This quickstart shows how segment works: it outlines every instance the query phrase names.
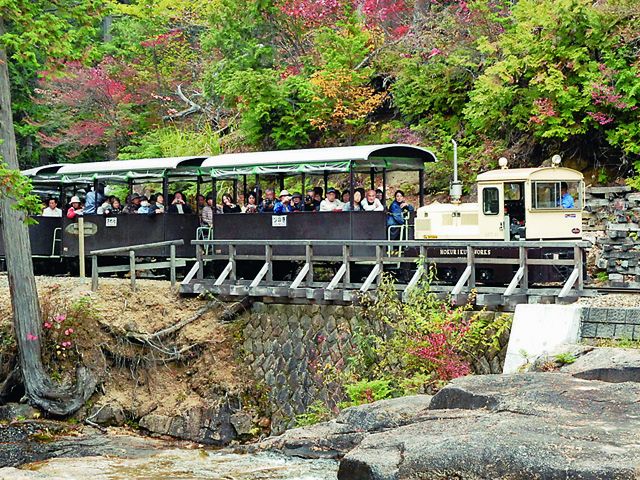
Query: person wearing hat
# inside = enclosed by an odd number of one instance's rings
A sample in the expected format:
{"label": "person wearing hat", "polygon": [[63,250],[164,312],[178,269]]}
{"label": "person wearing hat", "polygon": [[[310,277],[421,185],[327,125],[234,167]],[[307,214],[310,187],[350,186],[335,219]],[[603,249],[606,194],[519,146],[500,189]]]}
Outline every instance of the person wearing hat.
{"label": "person wearing hat", "polygon": [[302,198],[302,194],[299,192],[295,192],[292,196],[292,208],[293,212],[304,212],[305,210],[305,202],[303,202]]}
{"label": "person wearing hat", "polygon": [[81,202],[78,196],[74,195],[70,201],[70,206],[67,212],[67,218],[72,219],[77,218],[75,217],[80,216],[84,213]]}
{"label": "person wearing hat", "polygon": [[293,212],[293,208],[291,202],[291,197],[290,193],[286,190],[281,190],[279,197],[275,204],[273,212],[275,214],[285,214]]}
{"label": "person wearing hat", "polygon": [[320,212],[337,212],[342,211],[343,205],[341,201],[336,198],[336,190],[333,188],[329,188],[327,191],[327,195],[325,199],[321,202],[320,207]]}
{"label": "person wearing hat", "polygon": [[133,193],[129,198],[127,205],[123,209],[122,213],[127,214],[136,214],[140,206],[141,200],[141,196],[137,193]]}

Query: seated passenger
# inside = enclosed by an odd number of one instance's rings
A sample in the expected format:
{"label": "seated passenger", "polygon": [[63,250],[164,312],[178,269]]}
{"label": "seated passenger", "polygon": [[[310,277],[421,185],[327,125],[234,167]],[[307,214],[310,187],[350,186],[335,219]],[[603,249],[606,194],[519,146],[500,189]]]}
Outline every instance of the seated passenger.
{"label": "seated passenger", "polygon": [[202,194],[198,194],[196,197],[196,201],[197,209],[201,211],[206,205],[206,201],[204,196]]}
{"label": "seated passenger", "polygon": [[155,209],[150,206],[149,199],[144,195],[140,197],[140,205],[136,213],[138,214],[155,215]]}
{"label": "seated passenger", "polygon": [[149,199],[150,207],[150,208],[154,210],[156,214],[164,213],[164,201],[163,196],[164,195],[155,193],[151,195]]}
{"label": "seated passenger", "polygon": [[292,198],[287,190],[281,190],[278,201],[276,201],[273,211],[274,214],[280,214],[280,215],[289,213],[293,212],[293,208],[291,202]]}
{"label": "seated passenger", "polygon": [[321,202],[320,207],[320,212],[337,212],[342,211],[343,205],[341,201],[336,198],[336,190],[333,188],[329,188],[327,191],[327,195],[326,199]]}
{"label": "seated passenger", "polygon": [[[400,225],[405,225],[405,220],[404,215],[414,211],[413,207],[405,201],[404,192],[400,190],[397,190],[394,195],[395,199],[390,205],[387,220],[387,226]],[[400,235],[400,229],[391,229],[391,240],[398,240]]]}
{"label": "seated passenger", "polygon": [[575,208],[575,204],[574,199],[571,194],[568,193],[568,184],[565,182],[561,182],[561,195],[560,204],[562,208],[567,209],[571,209]]}
{"label": "seated passenger", "polygon": [[306,212],[318,211],[319,207],[319,203],[316,203],[315,198],[315,192],[313,188],[309,188],[311,189],[308,189],[304,200],[304,208]]}
{"label": "seated passenger", "polygon": [[48,201],[48,206],[42,211],[42,216],[47,217],[62,217],[62,210],[58,208],[58,204],[57,199],[51,197]]}
{"label": "seated passenger", "polygon": [[318,205],[317,206],[316,210],[319,211],[320,209],[320,205],[323,200],[324,196],[324,191],[322,187],[315,187],[314,190],[314,194],[313,199],[314,197],[314,203]]}
{"label": "seated passenger", "polygon": [[260,213],[272,213],[274,209],[275,205],[275,192],[273,188],[267,188],[265,191],[265,196],[259,208]]}
{"label": "seated passenger", "polygon": [[82,216],[84,212],[80,200],[78,196],[73,196],[70,201],[70,206],[66,213],[67,218],[72,219],[78,216]]}
{"label": "seated passenger", "polygon": [[346,190],[342,192],[341,199],[342,203],[345,204],[350,203],[350,191],[348,190]]}
{"label": "seated passenger", "polygon": [[209,227],[213,226],[213,217],[214,213],[213,204],[213,197],[211,194],[206,197],[206,204],[203,208],[201,212],[200,219],[202,226],[209,226]]}
{"label": "seated passenger", "polygon": [[371,189],[366,192],[366,197],[361,203],[361,209],[365,211],[384,211],[384,207],[381,202],[377,197],[376,190]]}
{"label": "seated passenger", "polygon": [[122,213],[127,214],[136,214],[140,206],[141,199],[139,193],[134,193],[128,197],[128,201],[122,212]]}
{"label": "seated passenger", "polygon": [[292,197],[292,208],[294,212],[304,212],[305,210],[305,204],[302,200],[302,195],[298,192],[294,192],[294,193]]}
{"label": "seated passenger", "polygon": [[375,190],[376,194],[376,198],[381,202],[383,201],[384,193],[382,189],[380,188],[379,188]]}
{"label": "seated passenger", "polygon": [[97,214],[98,207],[102,205],[105,200],[104,190],[106,185],[99,183],[96,192],[93,188],[86,194],[84,213],[88,215],[89,214]]}
{"label": "seated passenger", "polygon": [[241,207],[234,203],[233,199],[230,194],[225,193],[222,197],[222,212],[226,214],[229,213],[241,213]]}
{"label": "seated passenger", "polygon": [[193,214],[192,208],[188,204],[182,192],[175,192],[173,200],[168,210],[168,213],[181,214]]}
{"label": "seated passenger", "polygon": [[344,204],[343,211],[360,211],[362,210],[361,203],[362,196],[360,191],[356,190],[354,193],[353,205],[353,209],[352,210],[350,202]]}
{"label": "seated passenger", "polygon": [[114,197],[111,206],[111,215],[116,215],[122,213],[122,207],[120,199],[118,197]]}
{"label": "seated passenger", "polygon": [[247,199],[247,203],[244,209],[244,213],[258,213],[257,197],[256,193],[252,192],[251,191],[248,195]]}

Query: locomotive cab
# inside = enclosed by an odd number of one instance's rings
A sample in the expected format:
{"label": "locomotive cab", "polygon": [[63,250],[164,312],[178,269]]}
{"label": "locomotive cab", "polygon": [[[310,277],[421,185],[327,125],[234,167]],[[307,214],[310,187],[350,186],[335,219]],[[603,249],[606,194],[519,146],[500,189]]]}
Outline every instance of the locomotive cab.
{"label": "locomotive cab", "polygon": [[578,171],[558,166],[560,158],[554,158],[553,167],[509,169],[501,158],[502,168],[481,174],[477,177],[478,203],[443,204],[436,202],[418,209],[415,222],[415,239],[461,239],[514,240],[581,239],[582,227],[582,213],[584,198],[584,186],[583,175]]}

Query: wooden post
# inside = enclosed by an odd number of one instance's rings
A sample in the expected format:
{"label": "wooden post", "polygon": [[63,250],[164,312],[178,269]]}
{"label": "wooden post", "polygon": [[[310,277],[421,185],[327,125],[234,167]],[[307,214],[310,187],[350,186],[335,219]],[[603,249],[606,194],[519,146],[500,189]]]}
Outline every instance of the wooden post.
{"label": "wooden post", "polygon": [[328,173],[326,170],[323,172],[324,188],[324,194],[326,197],[328,186]]}
{"label": "wooden post", "polygon": [[170,245],[170,275],[171,287],[175,287],[176,283],[176,246],[174,245]]}
{"label": "wooden post", "polygon": [[83,216],[79,216],[77,226],[78,224],[79,254],[79,275],[82,283],[84,283],[85,275],[85,255],[84,220]]}
{"label": "wooden post", "polygon": [[527,294],[528,288],[528,274],[527,253],[527,249],[522,245],[519,249],[519,256],[520,266],[523,267],[524,272],[521,281],[521,286],[523,293]]}
{"label": "wooden post", "polygon": [[198,202],[198,198],[201,194],[201,186],[202,178],[201,176],[197,176],[196,183],[196,203],[195,201],[196,207],[196,214],[200,215],[200,208]]}
{"label": "wooden post", "polygon": [[281,192],[283,190],[284,190],[285,185],[285,181],[284,174],[279,174],[278,176],[279,180],[279,184]]}
{"label": "wooden post", "polygon": [[243,194],[245,198],[244,199],[245,205],[247,202],[248,198],[248,194],[247,175],[243,175]]}
{"label": "wooden post", "polygon": [[584,286],[583,273],[582,250],[580,246],[574,246],[574,268],[578,270],[579,274],[578,275],[578,292],[582,292]]}
{"label": "wooden post", "polygon": [[313,260],[313,247],[311,244],[307,244],[305,250],[305,261],[309,266],[309,270],[307,274],[306,281],[307,285],[310,287],[314,280],[313,263],[312,258]]}
{"label": "wooden post", "polygon": [[468,282],[469,291],[475,287],[475,265],[474,250],[472,246],[467,246],[467,263],[471,270],[470,276]]}
{"label": "wooden post", "polygon": [[217,182],[215,178],[213,178],[212,181],[212,187],[213,207],[213,214],[217,214],[217,204],[218,206],[217,199]]}
{"label": "wooden post", "polygon": [[[198,280],[202,280],[204,277],[203,273],[204,267],[204,265],[202,255],[202,246],[200,245],[196,245],[196,260],[199,264],[199,268],[197,272],[196,277]],[[214,252],[215,254],[215,246],[213,246]]]}
{"label": "wooden post", "polygon": [[273,280],[273,273],[272,252],[272,244],[271,246],[270,244],[265,246],[265,263],[270,265],[266,275],[267,277],[267,282],[271,283]]}
{"label": "wooden post", "polygon": [[135,251],[130,249],[129,254],[129,265],[130,269],[131,287],[134,292],[136,289],[136,280],[135,259]]}
{"label": "wooden post", "polygon": [[163,175],[162,188],[162,192],[164,204],[163,205],[165,214],[167,212],[169,204],[169,179],[168,179],[166,171],[165,171]]}
{"label": "wooden post", "polygon": [[349,287],[347,286],[351,283],[350,266],[349,260],[351,249],[350,245],[343,245],[343,263],[346,268],[343,284],[345,289]]}
{"label": "wooden post", "polygon": [[232,266],[231,274],[231,278],[232,282],[237,280],[236,271],[237,266],[236,265],[236,246],[234,245],[229,245],[229,262]]}
{"label": "wooden post", "polygon": [[98,256],[93,254],[92,259],[92,288],[91,286],[92,291],[97,291],[98,287],[99,274],[98,269]]}
{"label": "wooden post", "polygon": [[384,270],[383,254],[384,250],[382,246],[378,245],[376,245],[376,263],[378,266],[379,273],[376,281],[379,285],[381,276]]}

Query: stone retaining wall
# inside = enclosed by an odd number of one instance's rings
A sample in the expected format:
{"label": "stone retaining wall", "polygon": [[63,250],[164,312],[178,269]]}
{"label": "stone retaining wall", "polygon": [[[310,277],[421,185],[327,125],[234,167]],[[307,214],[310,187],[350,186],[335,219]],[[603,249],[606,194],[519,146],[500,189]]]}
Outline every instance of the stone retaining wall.
{"label": "stone retaining wall", "polygon": [[636,308],[616,308],[584,307],[581,312],[581,339],[587,339],[602,338],[624,340],[640,340],[640,309]]}
{"label": "stone retaining wall", "polygon": [[[243,348],[246,361],[258,380],[267,387],[270,403],[273,407],[272,418],[272,431],[277,434],[294,424],[296,415],[305,412],[311,404],[319,400],[331,404],[343,400],[342,394],[337,385],[326,382],[320,371],[327,367],[344,365],[353,351],[353,341],[357,323],[357,308],[352,306],[291,305],[255,303],[252,308],[242,319]],[[478,374],[501,373],[509,334],[505,334],[499,351],[489,351],[472,365]],[[493,318],[501,313],[484,312],[481,314]]]}

